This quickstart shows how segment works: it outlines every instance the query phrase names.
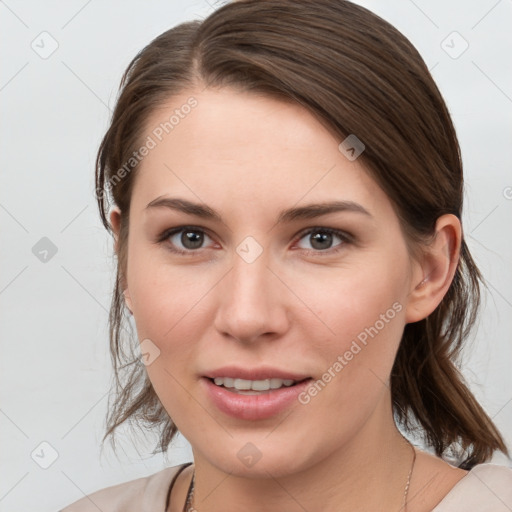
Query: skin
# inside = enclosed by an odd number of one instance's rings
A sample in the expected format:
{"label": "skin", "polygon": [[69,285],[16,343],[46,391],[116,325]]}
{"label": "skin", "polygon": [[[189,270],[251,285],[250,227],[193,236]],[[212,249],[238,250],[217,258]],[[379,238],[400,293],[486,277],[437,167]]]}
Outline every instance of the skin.
{"label": "skin", "polygon": [[[163,406],[192,446],[196,476],[195,507],[201,512],[235,510],[275,512],[361,510],[400,510],[414,452],[396,428],[392,414],[389,377],[405,324],[425,318],[436,308],[450,285],[457,264],[461,235],[460,221],[451,214],[438,218],[435,240],[425,248],[421,260],[412,259],[391,201],[365,170],[359,158],[351,162],[337,149],[341,139],[301,106],[250,93],[197,88],[174,97],[153,113],[147,124],[147,135],[193,94],[199,104],[141,161],[131,199],[125,291],[126,305],[133,313],[140,341],[149,338],[161,353],[146,369]],[[204,393],[199,378],[205,371],[233,363],[250,368],[267,364],[320,378],[365,328],[372,325],[397,302],[402,308],[308,404],[297,403],[282,413],[266,420],[250,421],[232,418],[219,411]],[[466,473],[419,449],[409,490],[408,512],[430,511]],[[331,200],[356,201],[371,215],[348,211],[277,224],[280,210]],[[149,202],[164,195],[206,204],[222,216],[222,223],[162,207],[146,208]],[[192,466],[180,475],[173,490],[169,512],[181,511],[192,472]],[[196,249],[176,234],[157,244],[160,235],[166,230],[192,224],[203,243]],[[248,235],[255,239],[263,252],[249,264],[235,250]],[[251,468],[242,464],[236,453],[250,441],[263,456]],[[334,235],[318,248],[312,237],[326,227],[351,234],[349,241]],[[110,217],[117,238],[121,212],[114,207]],[[186,256],[172,252],[171,247],[190,251]]]}

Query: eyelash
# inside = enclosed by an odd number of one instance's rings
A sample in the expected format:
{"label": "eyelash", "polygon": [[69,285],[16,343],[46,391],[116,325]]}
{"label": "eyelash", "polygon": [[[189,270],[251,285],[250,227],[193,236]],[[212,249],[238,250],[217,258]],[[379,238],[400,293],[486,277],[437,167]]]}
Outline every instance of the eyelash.
{"label": "eyelash", "polygon": [[[315,250],[303,249],[307,255],[326,256],[332,255],[344,249],[346,244],[353,242],[353,236],[345,232],[332,228],[316,226],[317,227],[308,228],[304,230],[298,235],[297,241],[299,241],[307,235],[313,233],[318,232],[330,234],[337,236],[341,239],[341,243],[333,248],[322,250]],[[211,238],[205,230],[195,226],[182,226],[165,231],[157,238],[157,243],[161,244],[166,242],[173,235],[187,231],[205,234]],[[199,249],[193,250],[185,250],[179,249],[168,244],[168,249],[174,253],[185,256],[195,256]]]}

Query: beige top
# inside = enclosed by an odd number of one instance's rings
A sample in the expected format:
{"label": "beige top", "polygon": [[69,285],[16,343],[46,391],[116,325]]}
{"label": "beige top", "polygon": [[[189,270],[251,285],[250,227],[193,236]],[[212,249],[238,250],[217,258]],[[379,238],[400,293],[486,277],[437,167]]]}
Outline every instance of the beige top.
{"label": "beige top", "polygon": [[[175,478],[189,463],[178,466],[170,467],[152,475],[109,487],[95,492],[80,499],[59,512],[96,512],[100,510],[104,512],[165,512],[168,493],[169,489]],[[488,463],[483,463],[475,466],[461,479],[435,508],[431,512],[512,512],[512,469],[504,466]]]}

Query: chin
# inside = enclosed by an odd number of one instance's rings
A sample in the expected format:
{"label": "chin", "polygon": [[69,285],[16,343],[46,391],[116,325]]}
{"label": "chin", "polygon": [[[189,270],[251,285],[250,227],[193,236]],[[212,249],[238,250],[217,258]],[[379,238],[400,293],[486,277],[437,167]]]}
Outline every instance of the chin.
{"label": "chin", "polygon": [[[230,439],[230,446],[222,446],[221,452],[202,454],[212,466],[225,473],[242,478],[259,479],[278,478],[304,471],[320,462],[321,456],[316,461],[317,456],[310,458],[304,451],[303,437],[297,440],[296,446],[284,446],[276,435],[274,443],[270,440],[250,442],[246,437],[243,441],[237,442],[236,437]],[[226,452],[231,452],[231,456],[227,457]],[[300,458],[296,455],[300,453]]]}

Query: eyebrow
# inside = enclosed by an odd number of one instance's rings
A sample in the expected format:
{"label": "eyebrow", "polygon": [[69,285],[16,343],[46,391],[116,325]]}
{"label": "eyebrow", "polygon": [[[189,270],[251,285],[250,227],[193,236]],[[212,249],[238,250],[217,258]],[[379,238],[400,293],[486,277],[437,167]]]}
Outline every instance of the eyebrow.
{"label": "eyebrow", "polygon": [[[278,218],[277,224],[303,219],[311,219],[332,213],[341,212],[353,212],[362,214],[372,218],[372,215],[361,205],[355,202],[342,200],[312,204],[300,207],[295,207],[281,211]],[[161,196],[149,202],[145,209],[158,208],[164,207],[206,219],[213,220],[224,223],[220,214],[205,204],[195,203],[184,199]]]}

